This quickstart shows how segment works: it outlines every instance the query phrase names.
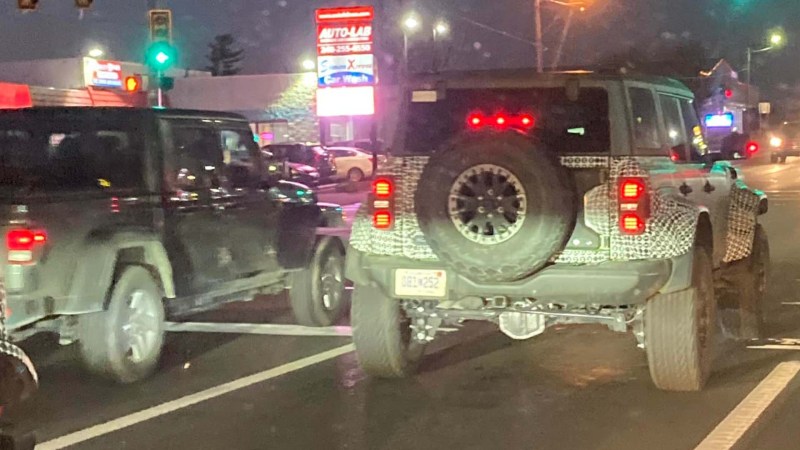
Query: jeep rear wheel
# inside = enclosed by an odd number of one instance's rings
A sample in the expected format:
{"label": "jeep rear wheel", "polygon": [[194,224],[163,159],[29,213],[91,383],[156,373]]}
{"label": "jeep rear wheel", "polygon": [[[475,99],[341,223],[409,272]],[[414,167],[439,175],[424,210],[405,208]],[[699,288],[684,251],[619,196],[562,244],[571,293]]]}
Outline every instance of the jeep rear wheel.
{"label": "jeep rear wheel", "polygon": [[410,320],[406,316],[399,301],[388,297],[374,286],[357,286],[353,292],[353,300],[351,318],[356,355],[363,370],[370,375],[383,378],[400,378],[414,373],[425,349],[426,345],[413,340]]}
{"label": "jeep rear wheel", "polygon": [[553,155],[526,138],[509,133],[473,133],[457,140],[448,148],[431,158],[422,175],[416,192],[415,203],[419,224],[430,247],[442,261],[456,271],[476,281],[487,282],[514,281],[540,270],[553,255],[562,250],[574,228],[577,212],[577,196],[571,176]]}
{"label": "jeep rear wheel", "polygon": [[645,340],[650,373],[654,384],[660,389],[670,391],[699,391],[704,387],[711,371],[716,324],[716,300],[714,296],[712,266],[709,250],[697,245],[694,251],[692,275],[692,287],[682,291],[665,294],[659,294],[648,300],[644,315]]}
{"label": "jeep rear wheel", "polygon": [[343,315],[347,307],[344,295],[344,253],[337,240],[329,237],[324,237],[315,246],[314,253],[310,266],[303,270],[292,274],[291,287],[289,294],[291,306],[297,321],[300,325],[316,327],[330,326],[336,323]]}
{"label": "jeep rear wheel", "polygon": [[144,379],[154,371],[159,360],[164,342],[164,311],[161,291],[148,270],[139,266],[129,266],[121,272],[113,287],[108,306],[105,311],[85,315],[79,318],[78,333],[81,354],[88,369],[94,373],[111,379],[120,383],[132,383]]}

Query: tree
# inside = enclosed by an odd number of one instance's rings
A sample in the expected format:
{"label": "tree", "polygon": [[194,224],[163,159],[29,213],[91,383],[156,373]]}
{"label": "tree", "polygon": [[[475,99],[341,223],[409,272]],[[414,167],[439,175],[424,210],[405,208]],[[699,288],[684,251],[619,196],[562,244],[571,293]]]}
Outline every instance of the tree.
{"label": "tree", "polygon": [[241,70],[240,64],[243,59],[244,50],[240,48],[236,48],[236,40],[232,34],[223,34],[215,37],[213,42],[209,44],[210,53],[206,56],[210,64],[207,68],[214,76],[228,76],[238,74]]}

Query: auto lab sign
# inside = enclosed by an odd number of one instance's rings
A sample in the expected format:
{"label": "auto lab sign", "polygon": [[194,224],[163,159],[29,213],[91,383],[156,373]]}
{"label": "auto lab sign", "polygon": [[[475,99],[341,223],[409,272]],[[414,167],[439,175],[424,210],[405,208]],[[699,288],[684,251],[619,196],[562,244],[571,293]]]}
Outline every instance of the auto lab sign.
{"label": "auto lab sign", "polygon": [[318,64],[319,86],[345,86],[374,85],[376,80],[375,73],[374,56],[370,54],[358,54],[354,55],[327,56],[318,58]]}
{"label": "auto lab sign", "polygon": [[318,62],[318,81],[320,87],[375,85],[377,80],[375,62],[373,54],[373,31],[374,9],[370,6],[317,9],[316,14]]}

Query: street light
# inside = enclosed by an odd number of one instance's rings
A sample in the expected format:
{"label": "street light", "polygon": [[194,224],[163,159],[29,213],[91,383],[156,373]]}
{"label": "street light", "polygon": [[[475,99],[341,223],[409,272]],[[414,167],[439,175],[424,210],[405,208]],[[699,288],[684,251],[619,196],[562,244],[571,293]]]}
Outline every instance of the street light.
{"label": "street light", "polygon": [[446,22],[442,21],[438,21],[433,27],[434,39],[441,35],[445,35],[450,32],[449,31],[449,26]]}
{"label": "street light", "polygon": [[421,23],[417,14],[412,12],[407,15],[402,21],[403,35],[403,66],[404,74],[408,75],[408,38],[409,34],[417,31]]}
{"label": "street light", "polygon": [[92,58],[99,58],[103,56],[104,55],[104,51],[100,48],[93,48],[89,50],[88,55]]}
{"label": "street light", "polygon": [[782,47],[785,43],[785,35],[782,29],[779,28],[772,31],[769,38],[770,45],[760,49],[754,50],[750,47],[747,47],[747,60],[746,64],[747,78],[747,106],[750,107],[752,100],[751,94],[752,80],[752,55],[767,52]]}
{"label": "street light", "polygon": [[315,69],[316,65],[313,60],[309,59],[304,59],[301,64],[302,64],[303,69],[306,71],[312,71]]}

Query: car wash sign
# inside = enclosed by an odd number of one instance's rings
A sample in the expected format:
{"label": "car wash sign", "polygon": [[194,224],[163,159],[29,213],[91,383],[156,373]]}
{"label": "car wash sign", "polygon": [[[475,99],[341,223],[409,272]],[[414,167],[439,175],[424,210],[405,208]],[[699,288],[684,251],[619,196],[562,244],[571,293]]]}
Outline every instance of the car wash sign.
{"label": "car wash sign", "polygon": [[375,85],[377,80],[373,52],[374,48],[374,30],[373,26],[374,8],[370,6],[317,9],[316,14],[317,48],[318,54],[318,79],[320,87]]}

